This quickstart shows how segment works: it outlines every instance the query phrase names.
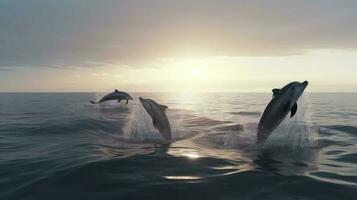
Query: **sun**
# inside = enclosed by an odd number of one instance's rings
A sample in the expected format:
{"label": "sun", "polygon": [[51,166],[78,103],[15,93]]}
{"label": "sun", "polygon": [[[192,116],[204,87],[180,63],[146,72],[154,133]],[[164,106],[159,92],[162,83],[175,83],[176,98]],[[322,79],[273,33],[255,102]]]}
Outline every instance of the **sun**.
{"label": "sun", "polygon": [[191,77],[199,77],[202,73],[202,71],[198,68],[193,68],[189,69],[189,72],[188,72]]}
{"label": "sun", "polygon": [[170,62],[169,68],[172,69],[171,74],[172,74],[174,79],[178,79],[182,81],[195,82],[202,81],[202,79],[204,79],[207,74],[208,67],[205,67],[207,63],[204,62],[200,59],[178,59],[171,63]]}

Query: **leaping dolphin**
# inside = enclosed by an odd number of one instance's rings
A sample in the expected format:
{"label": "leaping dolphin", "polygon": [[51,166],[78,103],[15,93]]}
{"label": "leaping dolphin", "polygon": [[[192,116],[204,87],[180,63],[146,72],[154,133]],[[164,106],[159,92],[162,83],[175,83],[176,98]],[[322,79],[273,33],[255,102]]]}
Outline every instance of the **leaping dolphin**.
{"label": "leaping dolphin", "polygon": [[289,112],[291,112],[291,118],[296,114],[298,106],[297,107],[297,102],[300,97],[303,93],[305,89],[308,85],[308,81],[304,81],[303,83],[296,82],[292,82],[287,85],[281,89],[273,89],[273,97],[263,113],[258,125],[257,136],[257,144],[264,144],[269,136],[279,125],[282,122]]}
{"label": "leaping dolphin", "polygon": [[150,99],[145,99],[141,97],[139,99],[142,105],[152,118],[154,127],[159,130],[159,131],[164,139],[166,144],[170,144],[172,140],[171,129],[169,121],[165,112],[168,107],[164,105],[161,105],[155,102],[154,100]]}
{"label": "leaping dolphin", "polygon": [[126,100],[126,103],[127,105],[129,100],[133,100],[133,99],[128,93],[119,91],[116,88],[115,91],[112,93],[110,93],[105,96],[99,101],[98,102],[90,101],[92,104],[97,104],[107,101],[113,100],[117,100],[118,104],[121,100]]}

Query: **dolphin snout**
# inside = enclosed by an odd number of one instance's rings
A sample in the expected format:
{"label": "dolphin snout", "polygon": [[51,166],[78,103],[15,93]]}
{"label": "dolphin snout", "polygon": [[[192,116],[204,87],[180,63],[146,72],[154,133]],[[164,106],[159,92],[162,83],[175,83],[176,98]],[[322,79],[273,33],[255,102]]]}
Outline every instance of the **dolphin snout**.
{"label": "dolphin snout", "polygon": [[301,87],[304,91],[306,89],[309,83],[308,81],[305,81],[301,83]]}
{"label": "dolphin snout", "polygon": [[309,82],[308,81],[304,81],[302,84],[302,86],[304,89],[308,86]]}
{"label": "dolphin snout", "polygon": [[145,100],[143,97],[139,97],[139,101],[143,104],[144,104]]}

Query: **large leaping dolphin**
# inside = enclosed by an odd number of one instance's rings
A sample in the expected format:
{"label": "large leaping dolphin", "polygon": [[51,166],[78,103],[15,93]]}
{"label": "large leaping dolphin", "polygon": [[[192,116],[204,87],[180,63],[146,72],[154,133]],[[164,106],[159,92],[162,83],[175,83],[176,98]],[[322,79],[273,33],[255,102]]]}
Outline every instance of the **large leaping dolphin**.
{"label": "large leaping dolphin", "polygon": [[281,89],[273,89],[273,98],[267,106],[260,120],[258,125],[257,136],[257,144],[264,144],[269,136],[279,125],[282,122],[289,112],[291,112],[291,118],[296,114],[298,106],[297,107],[297,102],[300,97],[303,93],[305,89],[308,85],[308,80],[302,83],[296,82],[292,82],[287,85]]}
{"label": "large leaping dolphin", "polygon": [[141,97],[139,99],[141,103],[145,109],[151,117],[152,118],[154,127],[159,130],[159,131],[164,139],[165,144],[171,143],[172,139],[171,130],[170,124],[165,112],[168,107],[164,105],[161,105],[150,99],[145,99]]}
{"label": "large leaping dolphin", "polygon": [[99,101],[98,102],[90,101],[92,104],[97,104],[107,101],[113,100],[117,100],[118,104],[121,100],[126,100],[126,103],[127,105],[129,100],[133,100],[133,99],[128,93],[119,91],[116,88],[115,91],[112,93],[110,93],[105,96]]}

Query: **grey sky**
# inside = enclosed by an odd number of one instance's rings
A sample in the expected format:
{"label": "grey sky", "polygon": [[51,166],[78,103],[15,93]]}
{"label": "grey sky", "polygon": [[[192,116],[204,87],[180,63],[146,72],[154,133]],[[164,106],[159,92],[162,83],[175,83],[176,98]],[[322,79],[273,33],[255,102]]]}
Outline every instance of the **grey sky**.
{"label": "grey sky", "polygon": [[299,54],[308,49],[355,49],[357,45],[357,1],[353,0],[246,0],[131,0],[124,1],[102,0],[0,0],[0,67],[35,66],[67,67],[72,66],[88,66],[108,64],[129,64],[154,59],[175,56],[179,52],[189,49],[202,55],[245,56],[278,56],[290,54]]}

